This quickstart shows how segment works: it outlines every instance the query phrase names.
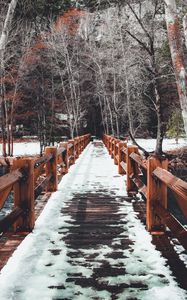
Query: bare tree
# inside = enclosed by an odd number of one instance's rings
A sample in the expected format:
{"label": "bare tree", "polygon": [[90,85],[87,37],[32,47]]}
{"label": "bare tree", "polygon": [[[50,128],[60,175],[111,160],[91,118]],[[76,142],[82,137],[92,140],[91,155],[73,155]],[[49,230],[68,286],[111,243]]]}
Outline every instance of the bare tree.
{"label": "bare tree", "polygon": [[160,6],[159,1],[155,1],[153,5],[152,10],[150,10],[149,26],[145,26],[143,17],[141,16],[142,6],[140,2],[140,8],[138,11],[128,0],[126,3],[129,11],[135,19],[144,36],[144,39],[142,39],[135,33],[131,30],[132,26],[126,29],[126,33],[143,49],[147,56],[147,60],[150,63],[146,67],[149,72],[152,79],[152,83],[154,94],[154,106],[157,117],[157,141],[156,146],[155,153],[159,155],[162,154],[162,145],[164,134],[164,123],[161,106],[161,96],[159,88],[158,80],[160,73],[159,75],[158,67],[156,61],[155,37],[155,18]]}
{"label": "bare tree", "polygon": [[[184,128],[187,136],[187,88],[186,84],[187,80],[187,74],[185,70],[184,58],[181,35],[177,11],[176,1],[174,0],[165,0],[165,18],[167,26],[169,44],[170,48],[171,56],[175,73],[180,104],[181,106],[182,113],[184,124]],[[184,19],[185,27],[184,25],[185,31],[186,34],[186,18]]]}
{"label": "bare tree", "polygon": [[14,13],[18,0],[11,0],[6,16],[3,28],[2,27],[2,32],[0,38],[0,48],[1,58],[3,59],[7,43],[10,30],[11,30],[11,25]]}
{"label": "bare tree", "polygon": [[65,27],[63,27],[57,31],[53,28],[51,34],[47,39],[48,46],[53,56],[57,71],[60,77],[61,83],[62,93],[62,97],[65,103],[66,108],[66,112],[68,116],[68,121],[70,130],[70,134],[72,138],[79,133],[79,125],[84,116],[84,110],[81,105],[80,76],[79,65],[80,67],[80,56],[79,37],[75,36],[68,35]]}
{"label": "bare tree", "polygon": [[18,2],[18,0],[12,0],[9,5],[2,30],[0,37],[0,74],[1,78],[0,97],[0,108],[2,127],[3,149],[3,155],[6,156],[6,134],[5,130],[6,124],[6,104],[4,100],[4,84],[3,80],[4,74],[4,70],[5,64],[4,66],[5,52],[6,48],[10,31],[14,13]]}

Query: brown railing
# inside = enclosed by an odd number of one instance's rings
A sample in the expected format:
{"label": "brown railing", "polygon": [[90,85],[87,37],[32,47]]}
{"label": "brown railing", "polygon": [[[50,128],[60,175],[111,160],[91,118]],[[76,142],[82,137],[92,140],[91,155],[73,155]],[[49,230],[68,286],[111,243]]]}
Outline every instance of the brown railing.
{"label": "brown railing", "polygon": [[67,142],[61,143],[56,147],[46,147],[42,157],[22,157],[13,159],[12,169],[10,173],[1,177],[0,178],[0,210],[2,209],[9,195],[13,192],[14,207],[11,213],[10,213],[0,221],[0,233],[6,232],[13,226],[13,231],[24,231],[28,232],[33,229],[35,222],[35,199],[44,192],[53,192],[57,190],[58,181],[58,177],[68,172],[69,167],[73,164],[90,141],[90,136],[89,134],[81,136]]}
{"label": "brown railing", "polygon": [[127,192],[131,195],[140,192],[146,200],[146,221],[147,229],[153,234],[160,234],[164,233],[167,227],[170,229],[174,236],[178,239],[185,249],[187,249],[187,231],[185,228],[167,208],[168,204],[168,197],[167,192],[168,188],[172,191],[184,216],[187,217],[187,182],[184,181],[176,177],[168,171],[168,160],[156,157],[154,155],[144,159],[137,146],[131,145],[127,146],[127,142],[120,140],[108,135],[104,135],[103,141],[108,150],[110,155],[114,159],[114,163],[118,165],[118,170],[119,174],[126,174],[127,178]]}

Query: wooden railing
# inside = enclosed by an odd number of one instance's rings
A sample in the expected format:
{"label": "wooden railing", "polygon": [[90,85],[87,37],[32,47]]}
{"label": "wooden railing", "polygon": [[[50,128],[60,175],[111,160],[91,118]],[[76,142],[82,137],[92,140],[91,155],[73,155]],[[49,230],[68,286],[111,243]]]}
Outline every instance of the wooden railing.
{"label": "wooden railing", "polygon": [[119,174],[126,174],[127,178],[127,193],[131,195],[140,192],[146,200],[146,221],[147,229],[153,234],[160,234],[164,233],[167,227],[170,229],[174,236],[178,239],[185,249],[187,249],[187,231],[185,228],[168,209],[168,197],[167,192],[168,188],[173,192],[176,199],[183,214],[187,219],[187,182],[184,181],[176,177],[168,171],[168,160],[156,157],[154,155],[144,159],[137,146],[131,145],[127,146],[127,142],[120,140],[108,135],[103,135],[103,141],[108,150],[110,155],[114,159],[114,163],[118,165],[118,170]]}
{"label": "wooden railing", "polygon": [[88,133],[87,135],[81,136],[67,142],[61,143],[56,147],[46,147],[42,157],[25,157],[15,158],[13,161],[12,169],[10,173],[1,177],[0,178],[0,210],[3,208],[6,201],[11,192],[13,192],[14,207],[11,213],[10,213],[0,221],[0,233],[7,232],[12,227],[15,232],[20,231],[30,232],[33,228],[35,223],[35,199],[44,192],[53,192],[57,190],[58,180],[58,176],[62,175],[68,172],[69,167],[73,164],[90,141],[90,136]]}

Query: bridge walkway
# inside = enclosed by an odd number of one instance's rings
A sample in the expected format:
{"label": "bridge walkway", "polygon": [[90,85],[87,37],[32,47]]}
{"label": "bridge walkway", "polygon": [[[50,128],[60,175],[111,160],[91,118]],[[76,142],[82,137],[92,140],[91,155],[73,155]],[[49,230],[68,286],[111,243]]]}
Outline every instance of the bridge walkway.
{"label": "bridge walkway", "polygon": [[133,208],[132,199],[127,196],[125,189],[125,176],[117,175],[117,168],[113,163],[102,143],[98,141],[88,145],[76,163],[71,167],[69,172],[62,180],[58,187],[58,191],[53,194],[36,223],[33,233],[29,234],[15,252],[1,272],[0,279],[1,300],[9,299],[24,300],[36,299],[51,300],[82,300],[86,299],[101,300],[133,300],[137,299],[150,300],[153,296],[157,299],[162,300],[173,299],[177,300],[186,299],[187,295],[184,290],[180,288],[161,254],[151,242],[151,237],[139,219]]}

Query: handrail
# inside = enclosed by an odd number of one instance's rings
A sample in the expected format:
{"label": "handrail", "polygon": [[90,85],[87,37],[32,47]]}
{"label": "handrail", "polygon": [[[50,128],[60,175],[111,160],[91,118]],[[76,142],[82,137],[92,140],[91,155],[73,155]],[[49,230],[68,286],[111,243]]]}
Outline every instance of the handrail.
{"label": "handrail", "polygon": [[37,168],[41,165],[46,163],[52,159],[53,157],[53,155],[51,154],[47,155],[45,155],[35,160],[35,163],[34,168]]}
{"label": "handrail", "polygon": [[[127,145],[127,141],[122,141],[108,135],[103,135],[103,141],[109,153],[114,160],[114,164],[118,164],[118,170],[119,174],[126,174],[127,178],[127,191],[129,195],[133,195],[139,192],[143,195],[146,200],[146,221],[147,229],[153,234],[159,234],[164,232],[167,226],[186,249],[187,249],[187,229],[167,210],[167,187],[174,193],[177,201],[185,217],[187,217],[187,182],[184,181],[176,177],[167,170],[168,166],[168,159],[162,160],[155,156],[150,156],[147,160],[141,155],[137,146],[131,145]],[[144,180],[141,180],[143,176]],[[116,151],[118,152],[116,156]]]}
{"label": "handrail", "polygon": [[59,147],[57,150],[57,154],[58,156],[62,154],[62,153],[66,151],[67,150],[63,147]]}
{"label": "handrail", "polygon": [[137,164],[145,169],[147,169],[147,166],[145,161],[142,156],[133,152],[130,154],[130,158],[132,158]]}
{"label": "handrail", "polygon": [[34,190],[34,193],[36,199],[44,190],[45,189],[52,178],[52,175],[51,174],[49,175],[44,179],[42,181]]}
{"label": "handrail", "polygon": [[65,143],[61,143],[55,147],[46,147],[42,157],[21,157],[13,159],[13,166],[10,173],[0,177],[0,209],[2,209],[10,193],[13,191],[14,201],[14,207],[13,211],[3,218],[0,222],[0,233],[5,232],[13,225],[14,231],[25,231],[29,232],[33,229],[35,222],[35,199],[43,192],[53,192],[57,190],[59,168],[58,163],[61,169],[61,176],[68,172],[69,168],[75,161],[90,141],[90,133],[70,140]]}
{"label": "handrail", "polygon": [[5,175],[1,177],[0,178],[0,192],[4,191],[5,190],[14,184],[20,179],[24,176],[23,175],[20,170],[16,169],[18,170],[12,171],[12,172]]}
{"label": "handrail", "polygon": [[172,190],[182,198],[182,200],[183,200],[187,202],[187,182],[184,181],[178,178],[166,170],[163,169],[159,167],[158,167],[153,171],[153,175],[155,175],[158,179],[164,183]]}
{"label": "handrail", "polygon": [[153,171],[153,175],[155,176],[168,187],[174,192],[177,198],[176,199],[182,211],[186,218],[187,218],[187,182],[183,181],[183,180],[178,178],[166,170],[163,169],[159,167],[158,167]]}

